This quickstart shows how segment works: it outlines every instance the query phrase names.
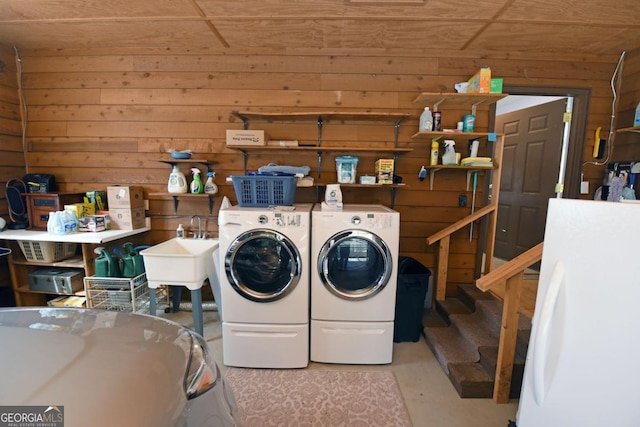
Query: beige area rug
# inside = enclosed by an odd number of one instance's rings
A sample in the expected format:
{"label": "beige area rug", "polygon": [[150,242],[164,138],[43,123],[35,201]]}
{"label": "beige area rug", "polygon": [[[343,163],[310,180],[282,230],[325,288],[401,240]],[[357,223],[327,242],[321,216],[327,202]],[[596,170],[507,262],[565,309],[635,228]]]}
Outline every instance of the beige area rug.
{"label": "beige area rug", "polygon": [[240,417],[243,426],[289,426],[293,427],[310,426],[327,427],[342,426],[357,427],[386,426],[400,427],[412,425],[401,393],[393,372],[387,371],[348,371],[336,370],[294,369],[290,370],[227,368],[225,376],[231,384],[238,402]]}

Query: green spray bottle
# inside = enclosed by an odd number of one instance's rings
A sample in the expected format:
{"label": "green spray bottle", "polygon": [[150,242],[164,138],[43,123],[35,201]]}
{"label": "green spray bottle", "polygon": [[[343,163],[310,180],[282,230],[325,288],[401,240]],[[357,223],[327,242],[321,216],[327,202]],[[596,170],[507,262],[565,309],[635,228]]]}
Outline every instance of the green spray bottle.
{"label": "green spray bottle", "polygon": [[193,179],[190,185],[190,189],[192,194],[201,194],[204,192],[204,188],[203,183],[200,176],[200,170],[197,168],[191,168],[191,170],[193,175]]}

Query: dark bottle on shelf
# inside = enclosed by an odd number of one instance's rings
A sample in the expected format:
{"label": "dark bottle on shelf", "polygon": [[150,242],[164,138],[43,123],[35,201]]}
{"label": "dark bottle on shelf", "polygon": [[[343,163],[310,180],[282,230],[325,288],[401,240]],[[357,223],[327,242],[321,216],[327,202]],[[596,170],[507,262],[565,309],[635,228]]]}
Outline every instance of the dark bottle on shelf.
{"label": "dark bottle on shelf", "polygon": [[433,111],[433,131],[440,131],[442,130],[441,117],[441,112],[439,111]]}

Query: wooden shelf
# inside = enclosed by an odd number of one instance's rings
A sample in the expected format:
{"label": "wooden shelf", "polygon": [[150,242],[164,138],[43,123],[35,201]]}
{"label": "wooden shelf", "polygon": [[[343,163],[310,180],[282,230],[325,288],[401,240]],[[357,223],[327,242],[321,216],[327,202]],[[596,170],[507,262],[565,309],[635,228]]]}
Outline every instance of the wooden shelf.
{"label": "wooden shelf", "polygon": [[436,172],[443,170],[455,170],[459,171],[462,170],[466,171],[467,176],[466,185],[466,191],[469,191],[469,188],[472,174],[476,172],[490,170],[497,170],[499,166],[494,163],[492,166],[470,166],[448,165],[442,165],[424,166],[429,171],[430,179],[429,183],[430,187],[430,190],[433,190],[433,185],[435,180],[435,176]]}
{"label": "wooden shelf", "polygon": [[[410,188],[405,184],[357,184],[359,183],[350,184],[340,183],[341,188],[375,188],[380,189],[401,188]],[[331,183],[315,183],[313,187],[324,187]]]}
{"label": "wooden shelf", "polygon": [[434,131],[427,132],[418,132],[412,135],[412,139],[420,139],[432,141],[433,140],[447,139],[460,140],[464,140],[481,139],[486,138],[490,140],[493,137],[497,138],[503,136],[502,134],[482,132],[456,132]]}
{"label": "wooden shelf", "polygon": [[619,133],[640,133],[640,126],[633,126],[635,127],[622,128],[617,130],[616,132]]}
{"label": "wooden shelf", "polygon": [[14,289],[18,292],[30,294],[55,295],[64,296],[86,296],[78,292],[83,292],[84,291],[79,291],[76,293],[65,293],[50,291],[46,291],[32,290],[28,285],[26,286],[20,286]]}
{"label": "wooden shelf", "polygon": [[75,268],[84,269],[84,262],[82,256],[75,256],[64,260],[47,263],[41,263],[28,261],[20,259],[16,256],[13,263],[19,265],[42,266],[62,267],[71,268]]}
{"label": "wooden shelf", "polygon": [[174,203],[174,214],[177,214],[178,211],[179,201],[180,198],[208,198],[209,208],[209,214],[212,214],[213,208],[213,198],[217,196],[219,193],[214,194],[202,193],[198,194],[188,193],[157,193],[149,193],[148,196],[151,199],[163,199],[172,198]]}
{"label": "wooden shelf", "polygon": [[477,107],[482,106],[488,106],[508,96],[508,94],[502,93],[487,93],[489,94],[475,93],[422,93],[413,100],[413,104],[430,105],[434,105],[434,111],[437,111],[437,106],[468,106]]}
{"label": "wooden shelf", "polygon": [[299,146],[295,147],[289,146],[250,146],[226,146],[229,148],[243,152],[254,151],[269,151],[273,150],[280,151],[285,150],[290,151],[335,152],[387,152],[391,153],[398,152],[410,152],[414,150],[411,148],[375,147],[360,147],[356,148],[342,147],[308,146]]}
{"label": "wooden shelf", "polygon": [[289,121],[316,119],[327,120],[351,120],[374,121],[389,120],[393,121],[402,120],[411,117],[411,114],[388,112],[369,112],[355,111],[351,112],[341,111],[304,111],[282,112],[264,112],[242,111],[232,111],[232,114],[244,121],[250,119]]}

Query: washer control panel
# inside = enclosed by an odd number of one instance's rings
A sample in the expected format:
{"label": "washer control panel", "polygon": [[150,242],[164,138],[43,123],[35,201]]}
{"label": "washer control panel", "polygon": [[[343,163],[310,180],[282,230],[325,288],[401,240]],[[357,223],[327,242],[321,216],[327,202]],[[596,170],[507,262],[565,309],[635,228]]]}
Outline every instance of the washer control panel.
{"label": "washer control panel", "polygon": [[371,213],[366,213],[362,214],[358,214],[354,215],[350,218],[350,223],[355,226],[363,227],[369,229],[384,229],[390,227],[392,224],[392,216],[388,215]]}

